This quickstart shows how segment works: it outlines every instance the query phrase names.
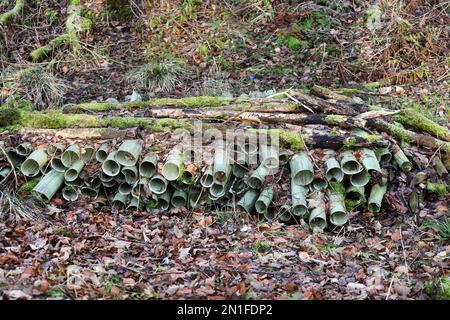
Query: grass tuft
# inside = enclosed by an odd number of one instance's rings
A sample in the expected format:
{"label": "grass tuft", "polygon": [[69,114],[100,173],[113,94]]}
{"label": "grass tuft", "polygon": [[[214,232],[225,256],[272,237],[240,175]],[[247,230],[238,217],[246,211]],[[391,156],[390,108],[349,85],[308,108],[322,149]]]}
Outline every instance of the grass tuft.
{"label": "grass tuft", "polygon": [[61,79],[56,76],[46,68],[42,66],[33,66],[14,71],[8,76],[7,74],[5,83],[8,83],[11,87],[12,94],[16,94],[33,102],[35,109],[41,110],[46,109],[53,109],[59,106],[63,103],[64,96],[68,88],[67,84]]}
{"label": "grass tuft", "polygon": [[138,90],[152,91],[156,93],[161,91],[164,92],[171,92],[176,86],[181,84],[180,78],[185,72],[183,66],[178,62],[166,60],[166,61],[148,63],[141,66],[131,72],[129,78]]}

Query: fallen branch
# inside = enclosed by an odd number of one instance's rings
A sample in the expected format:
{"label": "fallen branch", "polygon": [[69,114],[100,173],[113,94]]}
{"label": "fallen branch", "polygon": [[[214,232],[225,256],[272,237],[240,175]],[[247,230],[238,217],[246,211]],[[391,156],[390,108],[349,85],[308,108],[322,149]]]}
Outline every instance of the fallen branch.
{"label": "fallen branch", "polygon": [[15,6],[10,10],[0,15],[0,22],[5,24],[9,22],[13,19],[18,16],[23,9],[25,4],[25,0],[16,0]]}
{"label": "fallen branch", "polygon": [[68,15],[65,26],[65,33],[51,40],[47,45],[39,47],[31,52],[32,61],[37,62],[41,60],[55,50],[65,44],[69,44],[72,51],[75,54],[79,52],[81,48],[80,42],[77,35],[81,32],[86,32],[91,26],[91,22],[88,18],[81,17],[80,13],[79,0],[70,0],[68,6]]}

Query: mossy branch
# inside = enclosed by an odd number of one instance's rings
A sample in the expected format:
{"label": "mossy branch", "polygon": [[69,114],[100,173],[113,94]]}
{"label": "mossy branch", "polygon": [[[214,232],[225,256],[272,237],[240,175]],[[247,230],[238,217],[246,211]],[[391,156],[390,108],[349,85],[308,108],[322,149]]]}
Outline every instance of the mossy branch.
{"label": "mossy branch", "polygon": [[78,7],[79,1],[70,1],[68,9],[68,16],[66,20],[65,27],[65,33],[57,37],[52,40],[46,45],[38,48],[32,51],[30,55],[33,61],[37,62],[42,60],[49,55],[55,50],[65,44],[68,44],[70,47],[72,52],[76,54],[80,52],[81,46],[79,39],[79,34],[85,32],[90,29],[92,23],[89,19],[81,17],[80,12],[80,8]]}
{"label": "mossy branch", "polygon": [[0,15],[0,22],[5,24],[9,22],[18,16],[23,9],[25,4],[25,0],[16,0],[15,6],[10,10]]}

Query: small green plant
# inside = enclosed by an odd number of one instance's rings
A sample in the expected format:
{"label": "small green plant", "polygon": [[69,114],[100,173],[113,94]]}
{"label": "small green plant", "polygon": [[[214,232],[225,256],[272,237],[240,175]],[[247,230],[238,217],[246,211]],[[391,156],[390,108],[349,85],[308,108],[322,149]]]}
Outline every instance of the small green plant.
{"label": "small green plant", "polygon": [[66,227],[57,227],[59,228],[55,228],[53,231],[54,234],[57,235],[73,238],[77,235],[73,232],[73,231]]}
{"label": "small green plant", "polygon": [[148,63],[141,66],[131,72],[129,78],[134,84],[136,88],[140,90],[169,92],[174,89],[177,85],[181,84],[180,77],[186,72],[179,62],[164,60],[166,61]]}
{"label": "small green plant", "polygon": [[49,289],[46,293],[47,296],[53,298],[67,298],[68,296],[67,294],[62,287],[58,285],[50,288]]}
{"label": "small green plant", "polygon": [[266,253],[271,249],[272,245],[272,243],[266,240],[261,240],[263,241],[258,241],[254,243],[253,248],[253,250],[257,253]]}
{"label": "small green plant", "polygon": [[439,300],[450,300],[450,276],[442,276],[426,282],[424,290],[426,294],[428,294],[431,298]]}
{"label": "small green plant", "polygon": [[107,295],[107,296],[111,294],[111,290],[113,286],[120,285],[122,282],[122,280],[120,276],[118,275],[110,275],[106,280],[106,286],[105,284],[104,294]]}
{"label": "small green plant", "polygon": [[448,244],[450,243],[450,217],[446,216],[441,220],[443,221],[430,221],[424,224],[423,223],[423,227],[432,229],[436,232],[438,237],[441,242]]}
{"label": "small green plant", "polygon": [[44,13],[48,20],[49,24],[54,24],[58,19],[58,11],[52,8],[46,8],[44,12]]}

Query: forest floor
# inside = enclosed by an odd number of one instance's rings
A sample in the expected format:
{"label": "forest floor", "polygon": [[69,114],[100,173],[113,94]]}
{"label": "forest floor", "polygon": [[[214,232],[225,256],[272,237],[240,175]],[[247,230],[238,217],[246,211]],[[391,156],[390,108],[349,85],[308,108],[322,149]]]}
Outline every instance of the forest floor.
{"label": "forest floor", "polygon": [[[67,1],[31,1],[22,11],[20,18],[9,24],[0,24],[0,102],[6,107],[21,107],[24,101],[37,109],[60,107],[65,104],[116,99],[123,101],[136,89],[143,98],[202,95],[263,97],[290,88],[307,88],[316,83],[335,89],[351,87],[365,90],[365,100],[380,94],[391,108],[411,108],[444,125],[448,122],[450,60],[448,41],[450,20],[449,5],[416,0],[401,6],[401,1],[381,2],[382,20],[372,5],[377,1],[336,1],[329,5],[322,1],[308,1],[295,6],[279,1],[212,1],[206,6],[200,1],[161,1],[158,9],[132,1],[125,11],[107,8],[103,1],[83,1],[82,16],[92,20],[92,26],[81,38],[81,52],[75,53],[63,46],[41,61],[31,61],[30,52],[63,32]],[[354,211],[348,225],[313,234],[305,223],[288,225],[265,221],[237,212],[213,212],[178,210],[162,213],[141,212],[125,213],[89,202],[68,203],[57,198],[33,220],[0,221],[0,295],[5,299],[310,299],[449,299],[449,259],[448,195],[441,197],[432,195],[417,213],[400,213],[392,210],[376,214],[363,211]],[[60,92],[37,97],[24,76],[24,71],[37,68],[49,76]],[[171,85],[142,83],[135,73],[144,64],[168,65],[170,72],[162,72]],[[53,136],[35,136],[32,131],[23,135],[7,131],[1,134],[2,141],[19,138],[52,140]],[[435,221],[447,222],[441,234],[427,224]],[[0,13],[11,8],[10,1],[0,1]],[[382,24],[370,26],[371,20]],[[407,180],[403,172],[398,178]]]}

